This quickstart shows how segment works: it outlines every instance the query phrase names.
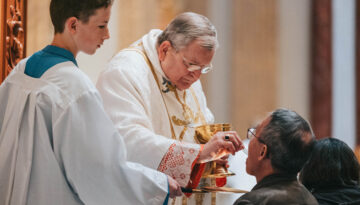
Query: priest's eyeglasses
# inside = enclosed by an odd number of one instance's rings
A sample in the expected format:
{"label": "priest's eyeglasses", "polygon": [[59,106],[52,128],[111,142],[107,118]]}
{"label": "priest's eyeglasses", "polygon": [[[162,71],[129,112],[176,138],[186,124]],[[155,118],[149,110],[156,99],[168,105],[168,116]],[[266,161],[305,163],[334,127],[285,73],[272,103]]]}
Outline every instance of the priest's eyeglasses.
{"label": "priest's eyeglasses", "polygon": [[201,66],[190,63],[188,63],[188,60],[183,56],[182,55],[183,59],[183,63],[186,67],[189,72],[193,72],[199,70],[201,70],[201,73],[204,74],[208,73],[212,68],[212,64],[211,63],[208,65],[201,67]]}

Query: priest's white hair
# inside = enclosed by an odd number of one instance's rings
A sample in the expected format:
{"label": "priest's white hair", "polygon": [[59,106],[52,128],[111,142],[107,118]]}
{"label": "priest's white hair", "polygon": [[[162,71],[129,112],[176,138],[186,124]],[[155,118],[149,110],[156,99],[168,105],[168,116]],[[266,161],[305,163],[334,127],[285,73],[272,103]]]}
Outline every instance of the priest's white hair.
{"label": "priest's white hair", "polygon": [[190,44],[194,40],[200,40],[201,46],[209,50],[213,50],[218,47],[217,32],[215,26],[204,16],[191,12],[185,12],[175,17],[166,28],[159,37],[157,41],[159,45],[165,41],[169,41],[176,50],[178,51]]}

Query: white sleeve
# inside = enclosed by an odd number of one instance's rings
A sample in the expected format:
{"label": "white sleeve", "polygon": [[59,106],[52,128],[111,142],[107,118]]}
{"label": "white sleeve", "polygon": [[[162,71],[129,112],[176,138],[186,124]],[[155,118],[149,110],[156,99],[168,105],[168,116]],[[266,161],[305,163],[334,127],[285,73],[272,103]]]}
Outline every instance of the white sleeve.
{"label": "white sleeve", "polygon": [[[177,142],[169,137],[172,136],[165,136],[155,133],[150,115],[157,115],[156,110],[151,105],[152,101],[153,88],[149,87],[149,80],[153,80],[153,76],[148,76],[141,73],[134,73],[140,70],[130,63],[121,61],[122,65],[113,65],[114,69],[111,67],[100,75],[97,83],[97,87],[103,99],[105,109],[114,123],[116,128],[124,138],[128,151],[129,149],[128,158],[129,160],[143,164],[151,168],[157,169],[162,159],[172,144]],[[169,127],[169,120],[166,116],[165,120],[158,112],[159,117],[158,120],[163,120],[164,128]],[[136,64],[140,64],[143,59],[139,54],[139,62]],[[162,103],[161,95],[159,95],[158,104]],[[127,68],[128,72],[125,72],[126,69],[117,69],[121,67]],[[159,88],[155,87],[157,93]]]}
{"label": "white sleeve", "polygon": [[[123,136],[128,150],[128,159],[158,170],[170,176],[179,182],[183,187],[188,184],[194,164],[200,152],[200,145],[193,143],[181,143],[171,138],[168,115],[163,112],[165,108],[161,94],[152,74],[141,56],[130,56],[117,56],[110,64],[108,69],[101,73],[97,83],[97,87],[103,98],[105,109],[114,123],[119,133]],[[157,124],[163,124],[163,132],[157,133],[154,128],[152,120],[158,120]],[[163,135],[168,132],[168,136]]]}
{"label": "white sleeve", "polygon": [[59,159],[61,167],[64,171],[66,179],[74,191],[85,204],[162,204],[167,196],[168,188],[167,176],[159,172],[135,163],[126,162],[126,148],[123,140],[114,127],[113,124],[104,111],[99,95],[95,92],[87,92],[73,102],[68,107],[56,121],[53,128],[54,144],[54,150]]}

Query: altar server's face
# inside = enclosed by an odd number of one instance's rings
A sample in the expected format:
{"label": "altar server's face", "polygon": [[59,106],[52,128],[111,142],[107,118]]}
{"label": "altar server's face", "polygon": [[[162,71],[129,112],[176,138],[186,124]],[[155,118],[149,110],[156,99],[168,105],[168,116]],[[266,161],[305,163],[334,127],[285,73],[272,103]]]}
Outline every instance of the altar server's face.
{"label": "altar server's face", "polygon": [[201,75],[201,70],[192,71],[188,69],[192,66],[198,66],[202,68],[210,65],[215,52],[214,50],[209,50],[201,46],[198,40],[195,40],[186,47],[178,51],[176,51],[169,41],[165,41],[159,46],[158,51],[160,63],[163,70],[167,78],[180,90],[188,89],[191,85],[199,79]]}
{"label": "altar server's face", "polygon": [[110,38],[108,27],[109,20],[111,11],[111,5],[106,8],[100,8],[96,10],[94,15],[90,16],[88,22],[85,23],[79,20],[76,25],[76,32],[74,36],[75,43],[77,47],[77,51],[82,51],[88,54],[94,54],[97,48],[100,48],[105,40]]}

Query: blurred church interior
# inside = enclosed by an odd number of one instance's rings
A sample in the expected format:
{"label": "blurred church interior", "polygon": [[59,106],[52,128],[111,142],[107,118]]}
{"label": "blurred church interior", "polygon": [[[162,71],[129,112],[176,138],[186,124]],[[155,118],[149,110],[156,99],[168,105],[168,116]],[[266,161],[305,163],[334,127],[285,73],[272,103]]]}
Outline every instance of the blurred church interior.
{"label": "blurred church interior", "polygon": [[[77,59],[79,66],[95,83],[98,75],[113,55],[139,38],[153,28],[163,29],[172,18],[183,11],[193,11],[207,16],[217,28],[220,46],[213,60],[214,70],[202,76],[201,80],[207,97],[209,107],[214,113],[216,122],[226,122],[231,123],[240,136],[246,138],[246,130],[269,112],[279,107],[286,107],[296,111],[310,121],[317,138],[334,137],[341,139],[359,153],[360,133],[360,2],[355,0],[200,0],[115,0],[109,27],[111,37],[93,57],[81,53]],[[0,83],[20,59],[31,55],[49,44],[53,35],[49,14],[49,0],[2,0],[0,6],[1,38],[0,57]]]}

